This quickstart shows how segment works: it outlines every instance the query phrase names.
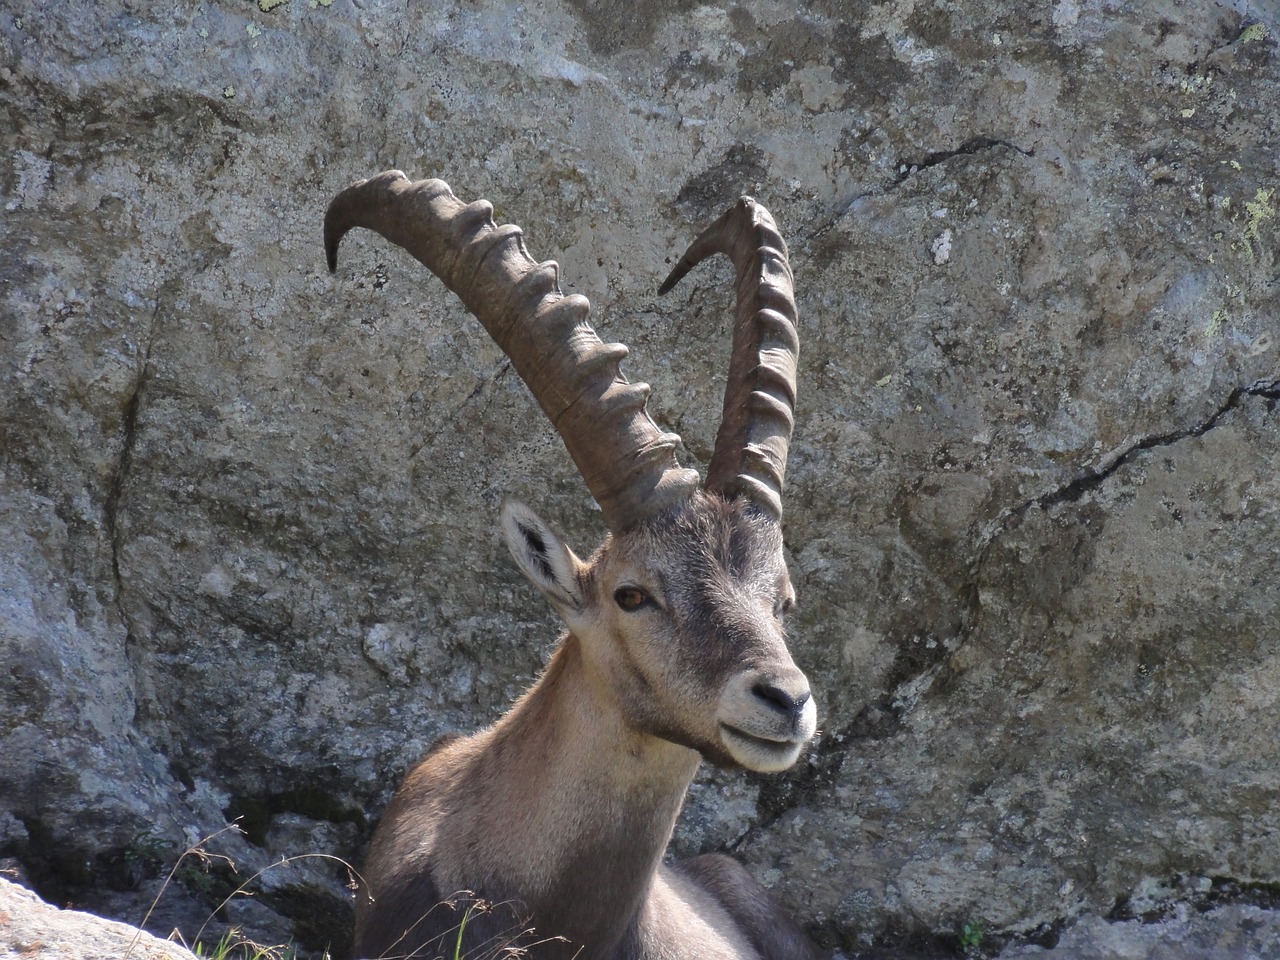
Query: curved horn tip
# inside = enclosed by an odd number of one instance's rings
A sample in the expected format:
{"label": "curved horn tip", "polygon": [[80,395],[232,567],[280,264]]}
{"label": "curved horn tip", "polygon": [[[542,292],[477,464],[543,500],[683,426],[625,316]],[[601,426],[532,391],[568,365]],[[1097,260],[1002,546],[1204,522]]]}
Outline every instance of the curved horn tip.
{"label": "curved horn tip", "polygon": [[748,224],[754,223],[759,211],[763,209],[751,195],[743,194],[724,213],[705,229],[693,242],[658,289],[658,296],[665,295],[699,263],[717,253],[729,253],[731,231],[741,227],[744,217]]}
{"label": "curved horn tip", "polygon": [[339,225],[335,207],[345,191],[331,201],[326,211],[323,224],[323,239],[328,270],[330,274],[335,274],[337,270],[337,256],[339,243],[346,230],[345,225]]}
{"label": "curved horn tip", "polygon": [[361,191],[371,189],[391,189],[400,183],[411,184],[408,177],[402,170],[390,169],[371,177],[353,181],[340,191],[330,202],[325,215],[323,232],[327,266],[331,275],[337,271],[337,252],[341,240],[353,225],[348,219],[349,213],[348,207],[354,195]]}
{"label": "curved horn tip", "polygon": [[692,268],[695,264],[686,261],[682,259],[672,270],[667,277],[659,287],[657,291],[657,296],[663,296],[676,286],[679,282]]}

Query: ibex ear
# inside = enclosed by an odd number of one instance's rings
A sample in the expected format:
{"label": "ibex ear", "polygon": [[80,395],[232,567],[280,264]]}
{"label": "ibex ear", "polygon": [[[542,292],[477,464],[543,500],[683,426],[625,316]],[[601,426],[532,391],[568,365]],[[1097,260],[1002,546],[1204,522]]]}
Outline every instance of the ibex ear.
{"label": "ibex ear", "polygon": [[501,516],[504,535],[514,559],[525,575],[564,615],[582,609],[583,601],[578,575],[582,562],[554,531],[533,511],[517,501],[508,501],[503,505]]}

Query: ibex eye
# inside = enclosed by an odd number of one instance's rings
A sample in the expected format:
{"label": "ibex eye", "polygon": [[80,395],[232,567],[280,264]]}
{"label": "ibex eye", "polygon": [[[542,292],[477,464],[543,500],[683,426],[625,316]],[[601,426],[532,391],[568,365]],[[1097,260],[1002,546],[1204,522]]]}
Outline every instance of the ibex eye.
{"label": "ibex eye", "polygon": [[626,612],[634,611],[652,602],[647,593],[637,587],[622,587],[615,591],[614,598],[617,605]]}

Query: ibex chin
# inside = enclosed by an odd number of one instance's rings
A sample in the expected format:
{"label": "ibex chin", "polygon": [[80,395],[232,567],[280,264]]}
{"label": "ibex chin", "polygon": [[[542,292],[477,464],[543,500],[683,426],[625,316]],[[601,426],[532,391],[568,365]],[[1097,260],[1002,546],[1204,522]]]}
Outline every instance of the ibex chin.
{"label": "ibex chin", "polygon": [[351,227],[367,227],[406,249],[455,292],[501,347],[552,422],[602,511],[610,535],[588,560],[582,560],[530,508],[510,502],[502,511],[502,532],[519,567],[563,619],[568,630],[542,676],[502,719],[477,735],[440,740],[400,786],[373,838],[357,902],[356,947],[359,957],[518,956],[594,959],[817,958],[816,948],[737,862],[717,854],[667,866],[662,858],[699,760],[766,773],[790,768],[815,732],[815,709],[808,682],[787,651],[782,620],[794,601],[780,530],[783,475],[792,426],[798,341],[792,276],[784,243],[766,209],[745,196],[696,240],[659,291],[664,294],[699,261],[723,251],[737,267],[737,308],[724,411],[705,485],[674,459],[679,437],[660,431],[644,410],[648,386],[628,383],[618,369],[627,347],[602,343],[588,323],[589,301],[559,292],[557,264],[530,259],[516,225],[495,225],[488,202],[461,203],[442,180],[410,181],[397,170],[349,186],[332,201],[325,219],[326,252],[332,272],[340,240]]}

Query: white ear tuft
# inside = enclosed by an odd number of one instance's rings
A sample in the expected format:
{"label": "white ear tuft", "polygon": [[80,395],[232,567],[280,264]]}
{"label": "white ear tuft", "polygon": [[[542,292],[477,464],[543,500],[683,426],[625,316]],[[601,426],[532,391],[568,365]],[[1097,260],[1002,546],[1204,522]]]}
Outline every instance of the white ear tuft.
{"label": "white ear tuft", "polygon": [[580,610],[583,604],[577,575],[582,563],[564,541],[532,510],[518,501],[511,500],[504,503],[501,513],[503,532],[509,549],[525,576],[557,607],[565,613]]}

